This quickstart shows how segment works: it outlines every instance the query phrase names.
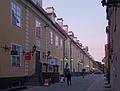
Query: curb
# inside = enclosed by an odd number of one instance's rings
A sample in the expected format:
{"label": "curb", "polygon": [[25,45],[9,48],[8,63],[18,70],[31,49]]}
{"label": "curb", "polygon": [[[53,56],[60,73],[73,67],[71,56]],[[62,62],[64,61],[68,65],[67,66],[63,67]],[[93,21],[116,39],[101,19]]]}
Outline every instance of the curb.
{"label": "curb", "polygon": [[27,89],[27,87],[25,86],[17,86],[19,87],[14,87],[6,89],[3,89],[3,91],[18,91],[23,89]]}
{"label": "curb", "polygon": [[104,91],[112,91],[110,84],[106,81],[104,83]]}

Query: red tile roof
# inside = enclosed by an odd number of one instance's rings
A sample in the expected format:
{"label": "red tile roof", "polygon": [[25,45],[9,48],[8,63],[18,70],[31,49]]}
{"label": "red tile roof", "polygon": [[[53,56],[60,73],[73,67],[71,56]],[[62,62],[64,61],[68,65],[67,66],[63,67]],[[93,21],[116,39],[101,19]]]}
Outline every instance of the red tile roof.
{"label": "red tile roof", "polygon": [[59,32],[61,32],[65,37],[66,38],[67,38],[67,34],[58,24],[53,22],[48,16],[47,12],[41,7],[38,6],[31,1],[33,0],[27,0],[40,12],[51,22],[53,26],[59,30]]}

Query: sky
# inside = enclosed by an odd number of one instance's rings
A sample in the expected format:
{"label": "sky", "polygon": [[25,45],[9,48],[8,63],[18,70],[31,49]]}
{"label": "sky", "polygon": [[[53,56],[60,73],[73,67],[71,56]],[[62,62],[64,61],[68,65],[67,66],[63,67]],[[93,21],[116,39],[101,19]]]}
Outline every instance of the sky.
{"label": "sky", "polygon": [[50,7],[50,6],[54,7],[57,18],[62,17],[64,21],[64,24],[67,24],[69,26],[69,30],[72,30],[77,38],[78,38],[83,45],[84,46],[88,46],[89,50],[89,52],[96,61],[101,61],[103,59],[104,55],[104,46],[106,43],[106,35],[105,28],[107,24],[106,21],[105,9],[101,4],[101,0],[43,0],[43,8]]}

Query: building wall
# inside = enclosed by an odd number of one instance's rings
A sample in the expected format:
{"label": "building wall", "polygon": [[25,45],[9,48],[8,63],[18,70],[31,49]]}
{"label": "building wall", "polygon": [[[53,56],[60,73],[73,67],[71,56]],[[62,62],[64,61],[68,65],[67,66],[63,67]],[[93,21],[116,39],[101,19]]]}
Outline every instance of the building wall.
{"label": "building wall", "polygon": [[[31,60],[25,60],[25,56],[22,52],[25,51],[25,53],[28,52],[32,51],[33,46],[36,45],[37,49],[35,50],[40,51],[40,62],[44,64],[44,63],[48,64],[47,55],[48,55],[47,52],[50,51],[50,55],[54,58],[58,60],[59,69],[59,73],[62,74],[63,74],[63,72],[64,64],[63,64],[65,56],[69,57],[68,58],[69,65],[70,67],[70,60],[72,61],[72,66],[71,64],[72,71],[77,72],[78,72],[78,63],[80,60],[82,64],[83,63],[88,64],[86,60],[89,60],[86,58],[86,54],[79,48],[75,42],[69,38],[67,40],[64,47],[64,45],[65,35],[60,31],[64,31],[62,30],[61,30],[54,25],[55,21],[53,24],[47,17],[32,4],[28,1],[22,0],[16,0],[16,2],[20,5],[21,9],[21,19],[22,25],[21,27],[17,27],[17,26],[12,24],[11,19],[11,1],[13,0],[4,0],[0,1],[0,9],[1,13],[0,16],[0,20],[5,22],[0,22],[0,66],[0,78],[5,77],[17,77],[30,76],[34,74],[35,73],[36,65],[36,56],[35,52],[31,57],[32,57]],[[16,43],[20,45],[21,45],[22,51],[21,49],[21,63],[20,67],[12,67],[11,62],[11,56],[10,54],[11,50],[9,50],[5,51],[3,47],[6,45],[9,47],[11,46],[11,43]],[[40,23],[40,38],[38,39],[36,39],[36,21],[37,19]],[[59,38],[63,40],[62,48],[59,46],[61,45],[59,40],[58,40],[59,42],[57,47],[55,44],[55,35],[57,35],[59,39]],[[50,43],[50,32],[53,32],[53,44]],[[83,66],[81,63],[81,66],[79,70],[82,70]],[[65,55],[65,47],[67,52]],[[42,67],[42,72],[45,71]],[[73,60],[71,60],[72,57]]]}
{"label": "building wall", "polygon": [[[119,64],[120,66],[119,58],[120,60],[119,54],[120,56],[119,52],[120,46],[119,40],[120,36],[119,38],[120,30],[119,32],[120,26],[119,27],[120,21],[119,17],[120,13],[120,9],[117,7],[110,7],[112,8],[107,7],[107,14],[108,24],[110,29],[109,30],[109,43],[108,41],[110,48],[110,53],[109,51],[110,57],[109,59],[110,63],[110,81],[112,88],[113,91],[119,91],[120,88],[119,88],[118,84],[120,84],[120,73],[119,68],[120,70],[119,66],[120,68]],[[114,1],[116,0],[112,0]]]}
{"label": "building wall", "polygon": [[[59,70],[60,74],[63,74],[63,56],[64,58],[63,51],[63,46],[64,48],[63,44],[61,49],[61,47],[60,44],[61,46],[60,42],[61,38],[63,41],[63,43],[65,39],[63,35],[59,33],[59,30],[55,30],[51,28],[48,30],[48,42],[47,46],[48,44],[48,49],[47,50],[51,52],[51,57],[52,55],[54,59],[55,57],[58,61],[59,66]],[[51,39],[50,35],[51,31],[53,34],[53,42],[51,45],[50,41]],[[56,47],[55,41],[57,35],[58,39],[58,44]]]}
{"label": "building wall", "polygon": [[71,44],[72,48],[71,46],[72,52],[71,58],[73,59],[72,62],[72,71],[76,72],[80,72],[81,71],[83,67],[82,68],[83,64],[82,66],[83,62],[81,61],[83,61],[83,57],[84,53],[82,52],[81,48],[77,46],[78,45],[74,42]]}
{"label": "building wall", "polygon": [[[113,63],[110,64],[114,66],[110,66],[112,67],[111,70],[112,72],[113,70],[113,74],[110,74],[114,76],[113,77],[112,79],[114,79],[113,82],[114,86],[113,84],[113,91],[119,91],[120,88],[119,88],[118,84],[120,84],[120,73],[119,68],[120,70],[119,66],[120,64],[119,60],[120,60],[119,54],[120,56],[119,52],[120,44],[119,45],[119,40],[120,36],[119,38],[120,30],[119,32],[120,26],[119,27],[120,21],[119,16],[120,14],[120,9],[118,8],[115,10],[114,11],[113,16],[114,18],[112,22],[111,21],[112,24],[110,25],[114,28],[112,29],[113,33],[112,32],[113,38],[112,37],[113,42],[113,55],[112,53],[113,57],[113,61],[112,59]],[[116,24],[116,31],[115,29],[115,25],[113,24]],[[116,20],[115,18],[116,16]]]}
{"label": "building wall", "polygon": [[[0,30],[1,30],[0,37],[1,44],[0,44],[1,46],[0,51],[1,49],[0,58],[1,58],[0,63],[1,61],[0,65],[1,73],[0,71],[0,76],[3,77],[9,77],[20,76],[24,76],[25,74],[25,59],[23,54],[21,52],[21,66],[19,67],[13,67],[11,64],[11,59],[10,50],[9,50],[5,52],[5,51],[2,47],[6,46],[4,45],[6,44],[9,48],[11,45],[11,43],[16,43],[20,45],[22,49],[22,51],[25,50],[25,39],[26,23],[26,10],[23,4],[21,3],[23,2],[18,1],[17,3],[20,5],[21,11],[22,20],[20,21],[22,22],[21,25],[22,25],[21,28],[16,26],[17,25],[12,24],[11,19],[11,1],[9,0],[4,0],[2,1],[1,1],[0,5],[1,13],[0,15],[1,21],[5,21],[4,22],[0,22],[1,29]],[[34,33],[33,29],[35,28],[34,25],[35,25],[34,16],[32,13],[32,12],[29,11],[29,22],[30,20],[29,27],[29,36],[30,40],[28,41],[30,41],[29,46],[29,50],[31,50],[34,43],[33,44],[34,38]],[[33,67],[34,63],[34,57],[33,55],[31,61],[29,61],[29,68],[28,68],[30,73],[29,74],[33,73],[34,65]]]}
{"label": "building wall", "polygon": [[[48,27],[47,27],[45,22],[42,22],[41,27],[41,45],[40,43],[41,48],[40,46],[41,53],[40,58],[41,56],[41,62],[43,63],[47,63],[46,56],[45,57],[46,53],[46,31],[50,28]],[[42,21],[42,20],[41,19],[41,21]]]}
{"label": "building wall", "polygon": [[[68,68],[70,68],[70,63],[71,57],[70,50],[70,46],[71,42],[70,44],[71,41],[69,37],[65,40],[65,56],[67,60],[65,60],[65,63],[69,63],[68,64]],[[67,64],[65,64],[65,65],[66,65]]]}
{"label": "building wall", "polygon": [[89,72],[90,70],[89,66],[90,68],[90,61],[87,54],[85,52],[86,55],[84,57],[84,67],[86,70],[86,72]]}

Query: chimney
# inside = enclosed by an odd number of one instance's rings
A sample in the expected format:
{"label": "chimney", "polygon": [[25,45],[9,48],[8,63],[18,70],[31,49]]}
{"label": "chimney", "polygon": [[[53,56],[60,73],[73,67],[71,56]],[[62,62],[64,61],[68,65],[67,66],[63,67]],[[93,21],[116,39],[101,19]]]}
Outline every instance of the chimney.
{"label": "chimney", "polygon": [[57,22],[61,27],[62,29],[63,27],[63,18],[57,18]]}
{"label": "chimney", "polygon": [[68,35],[73,39],[74,37],[74,33],[72,31],[68,31]]}
{"label": "chimney", "polygon": [[55,15],[54,8],[52,7],[48,7],[47,6],[46,11],[50,19],[55,23],[56,13]]}
{"label": "chimney", "polygon": [[79,44],[82,49],[82,43],[79,43]]}
{"label": "chimney", "polygon": [[77,37],[74,37],[73,39],[76,43],[77,41]]}
{"label": "chimney", "polygon": [[42,0],[32,0],[36,5],[42,7]]}
{"label": "chimney", "polygon": [[88,52],[88,46],[87,45],[86,47],[82,49],[86,52]]}
{"label": "chimney", "polygon": [[74,36],[74,33],[72,31],[68,31],[68,35],[71,36],[75,37]]}
{"label": "chimney", "polygon": [[77,41],[78,45],[80,41],[78,39]]}
{"label": "chimney", "polygon": [[63,25],[63,28],[68,35],[68,25]]}

